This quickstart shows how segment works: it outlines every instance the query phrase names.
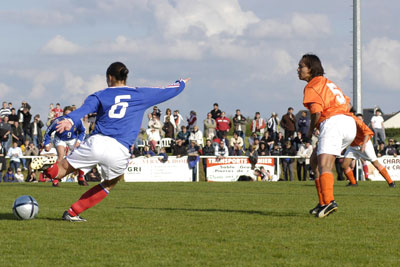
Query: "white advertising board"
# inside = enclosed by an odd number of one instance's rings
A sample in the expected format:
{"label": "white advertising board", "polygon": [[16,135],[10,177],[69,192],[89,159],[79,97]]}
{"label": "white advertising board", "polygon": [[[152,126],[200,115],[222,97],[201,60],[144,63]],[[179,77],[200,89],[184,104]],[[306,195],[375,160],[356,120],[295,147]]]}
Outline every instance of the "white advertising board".
{"label": "white advertising board", "polygon": [[169,157],[167,162],[163,163],[159,161],[158,157],[152,157],[148,158],[144,157],[140,157],[131,159],[125,172],[124,178],[126,182],[192,182],[192,169],[189,168],[187,157],[175,158],[177,157]]}
{"label": "white advertising board", "polygon": [[[208,181],[213,181],[228,182],[237,181],[239,177],[244,175],[249,176],[255,179],[254,170],[251,170],[251,165],[248,157],[228,157],[217,160],[217,158],[207,158],[207,177]],[[258,158],[258,161],[256,165],[256,168],[264,167],[265,170],[274,175],[274,158]]]}
{"label": "white advertising board", "polygon": [[[391,156],[385,156],[378,158],[378,160],[383,166],[385,166],[388,172],[392,179],[392,180],[399,181],[400,179],[400,158],[399,156],[395,157]],[[368,177],[370,180],[377,181],[385,181],[385,180],[381,175],[377,169],[371,164],[373,163],[368,162]]]}

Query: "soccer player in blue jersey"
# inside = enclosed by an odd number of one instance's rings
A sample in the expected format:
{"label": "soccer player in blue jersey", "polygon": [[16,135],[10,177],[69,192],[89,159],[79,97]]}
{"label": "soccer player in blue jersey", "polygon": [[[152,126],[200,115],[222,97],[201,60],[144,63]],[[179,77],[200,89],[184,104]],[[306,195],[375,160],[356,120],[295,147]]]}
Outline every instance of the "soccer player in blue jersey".
{"label": "soccer player in blue jersey", "polygon": [[[84,140],[85,136],[85,128],[80,119],[69,131],[65,131],[62,133],[56,132],[56,127],[58,122],[64,119],[66,115],[73,111],[73,108],[70,106],[66,106],[63,111],[63,116],[56,118],[48,128],[46,131],[44,138],[44,142],[45,150],[48,151],[50,150],[51,135],[55,132],[54,140],[54,144],[57,151],[57,160],[60,161],[68,154],[68,151],[72,152],[76,147],[79,147],[80,143]],[[78,177],[78,181],[79,185],[88,185],[84,178],[84,172],[81,170],[79,170]],[[59,187],[59,179],[53,179],[52,183],[54,187]]]}
{"label": "soccer player in blue jersey", "polygon": [[[66,158],[46,169],[46,173],[53,178],[61,178],[77,169],[81,169],[87,172],[96,164],[100,165],[104,181],[84,193],[78,201],[73,204],[69,210],[64,212],[62,219],[69,221],[87,221],[78,215],[103,200],[123,176],[125,170],[130,157],[129,148],[134,142],[139,132],[145,110],[152,106],[165,101],[176,96],[182,92],[188,79],[180,80],[173,84],[163,88],[135,88],[126,86],[127,75],[129,71],[123,63],[115,62],[110,65],[106,73],[108,88],[97,92],[87,97],[83,105],[78,109],[65,116],[66,118],[58,123],[56,128],[59,133],[70,130],[84,115],[91,113],[97,113],[95,128],[91,136],[86,140]],[[40,169],[46,166],[46,157],[38,157],[31,165],[33,169]]]}

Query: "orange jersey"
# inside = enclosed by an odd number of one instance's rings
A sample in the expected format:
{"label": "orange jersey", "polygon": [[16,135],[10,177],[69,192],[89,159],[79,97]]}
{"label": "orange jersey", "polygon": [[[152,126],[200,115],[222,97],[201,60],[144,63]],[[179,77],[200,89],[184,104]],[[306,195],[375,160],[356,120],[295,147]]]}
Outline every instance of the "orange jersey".
{"label": "orange jersey", "polygon": [[353,115],[352,116],[356,123],[356,130],[357,128],[356,136],[352,143],[351,142],[350,146],[360,146],[364,144],[364,139],[367,134],[370,138],[368,140],[374,135],[373,131],[360,119],[357,117]]}
{"label": "orange jersey", "polygon": [[310,110],[311,114],[319,112],[321,113],[321,117],[317,123],[317,126],[326,119],[335,115],[342,114],[349,115],[349,107],[350,99],[332,82],[326,78],[322,76],[317,76],[312,79],[306,86],[304,89],[304,93],[303,104],[306,108]]}

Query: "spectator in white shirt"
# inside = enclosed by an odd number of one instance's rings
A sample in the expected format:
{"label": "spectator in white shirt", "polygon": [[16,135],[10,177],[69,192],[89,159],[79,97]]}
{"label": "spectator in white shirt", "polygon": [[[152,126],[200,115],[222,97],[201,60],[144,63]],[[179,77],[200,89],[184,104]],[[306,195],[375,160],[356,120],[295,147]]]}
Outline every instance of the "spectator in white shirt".
{"label": "spectator in white shirt", "polygon": [[384,120],[382,116],[382,113],[380,109],[377,109],[376,112],[375,117],[374,115],[371,119],[371,127],[373,128],[374,134],[374,144],[375,148],[377,146],[379,141],[384,142],[385,142],[386,137],[385,134],[384,124]]}
{"label": "spectator in white shirt", "polygon": [[193,131],[191,132],[189,137],[189,141],[194,140],[198,146],[202,147],[204,146],[203,139],[203,134],[199,129],[197,125],[193,127]]}
{"label": "spectator in white shirt", "polygon": [[13,169],[14,173],[16,172],[20,165],[20,158],[24,157],[21,149],[22,148],[18,147],[18,142],[14,142],[12,147],[8,150],[7,156],[11,157],[10,158],[10,167]]}
{"label": "spectator in white shirt", "polygon": [[216,145],[215,152],[215,157],[216,155],[218,160],[219,159],[223,157],[229,156],[229,152],[228,148],[223,140],[222,139],[217,147]]}
{"label": "spectator in white shirt", "polygon": [[[309,139],[304,138],[302,143],[299,147],[299,149],[296,155],[302,157],[298,159],[297,160],[297,172],[298,180],[301,181],[306,181],[307,179],[307,174],[309,173],[310,167],[310,158],[313,151],[313,148]],[[303,170],[303,178],[302,175],[302,168]]]}

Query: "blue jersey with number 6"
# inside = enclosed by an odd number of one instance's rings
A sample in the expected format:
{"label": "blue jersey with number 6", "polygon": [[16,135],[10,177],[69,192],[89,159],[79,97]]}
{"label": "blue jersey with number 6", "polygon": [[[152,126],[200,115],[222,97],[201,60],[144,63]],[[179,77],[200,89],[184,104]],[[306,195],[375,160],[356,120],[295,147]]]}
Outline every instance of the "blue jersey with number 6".
{"label": "blue jersey with number 6", "polygon": [[148,108],[172,98],[182,92],[185,86],[185,82],[182,79],[174,84],[162,88],[116,87],[110,87],[88,96],[83,105],[78,109],[65,116],[71,119],[74,123],[78,123],[82,117],[90,113],[97,113],[95,128],[92,134],[100,134],[114,138],[129,149],[136,139],[140,129],[144,113]]}

